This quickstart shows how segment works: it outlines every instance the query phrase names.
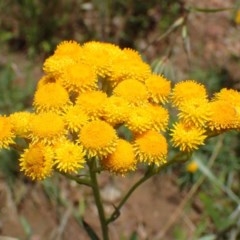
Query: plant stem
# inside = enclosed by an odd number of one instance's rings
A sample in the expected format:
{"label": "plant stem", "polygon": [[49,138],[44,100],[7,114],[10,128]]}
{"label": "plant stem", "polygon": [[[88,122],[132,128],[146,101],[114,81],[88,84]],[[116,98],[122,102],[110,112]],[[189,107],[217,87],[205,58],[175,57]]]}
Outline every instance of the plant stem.
{"label": "plant stem", "polygon": [[95,170],[96,168],[96,160],[94,159],[90,159],[88,162],[90,176],[92,183],[91,187],[92,187],[94,197],[95,201],[98,211],[101,227],[103,240],[109,240],[108,231],[108,226],[107,224],[103,206],[100,194],[99,187],[97,179],[97,174]]}

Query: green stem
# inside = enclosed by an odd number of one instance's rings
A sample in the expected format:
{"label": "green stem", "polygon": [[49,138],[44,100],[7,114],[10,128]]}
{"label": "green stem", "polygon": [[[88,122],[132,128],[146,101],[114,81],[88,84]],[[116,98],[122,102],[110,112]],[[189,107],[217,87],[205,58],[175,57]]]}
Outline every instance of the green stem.
{"label": "green stem", "polygon": [[102,232],[103,240],[109,240],[108,231],[108,226],[107,224],[103,206],[101,199],[98,182],[97,180],[96,165],[96,160],[94,159],[90,159],[88,162],[89,170],[92,183],[92,188],[95,201],[98,211],[101,227]]}
{"label": "green stem", "polygon": [[78,183],[78,184],[83,185],[90,187],[92,187],[92,184],[90,180],[85,178],[80,178],[77,176],[72,175],[68,173],[63,172],[56,170],[57,172],[66,177],[69,179],[73,180]]}

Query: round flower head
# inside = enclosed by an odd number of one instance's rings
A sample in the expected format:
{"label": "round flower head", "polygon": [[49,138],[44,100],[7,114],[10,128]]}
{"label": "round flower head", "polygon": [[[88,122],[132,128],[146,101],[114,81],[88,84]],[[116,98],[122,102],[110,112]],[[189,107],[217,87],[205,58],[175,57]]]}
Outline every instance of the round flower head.
{"label": "round flower head", "polygon": [[55,154],[55,158],[56,168],[63,172],[76,173],[79,169],[83,168],[85,161],[84,157],[83,148],[69,141],[65,141],[56,145],[54,149]]}
{"label": "round flower head", "polygon": [[90,91],[92,92],[88,92],[80,94],[81,95],[77,98],[76,105],[80,106],[82,109],[90,118],[95,119],[103,116],[103,110],[105,103],[107,99],[107,94],[103,92],[99,91]]}
{"label": "round flower head", "polygon": [[148,78],[146,79],[145,84],[149,93],[149,100],[155,103],[164,103],[166,102],[171,90],[171,85],[170,81],[159,75],[153,74]]}
{"label": "round flower head", "polygon": [[167,150],[167,144],[166,140],[163,135],[162,135],[155,131],[151,130],[150,130],[139,136],[135,139],[134,146],[135,154],[138,161],[147,163],[149,165],[153,163],[157,165],[158,166],[166,162]]}
{"label": "round flower head", "polygon": [[126,121],[130,108],[128,102],[124,99],[120,97],[116,96],[112,96],[108,98],[104,106],[104,119],[109,123],[112,125],[120,124]]}
{"label": "round flower head", "polygon": [[97,88],[97,77],[95,73],[91,67],[85,64],[80,63],[77,63],[70,65],[65,68],[63,73],[59,79],[62,85],[70,92],[74,92],[79,93],[95,89]]}
{"label": "round flower head", "polygon": [[115,87],[113,91],[114,95],[121,97],[129,102],[130,104],[138,106],[147,102],[148,95],[147,90],[144,84],[134,79],[128,79],[121,82]]}
{"label": "round flower head", "polygon": [[199,146],[204,144],[204,140],[205,140],[207,136],[203,134],[206,132],[202,129],[198,127],[186,125],[184,123],[180,122],[175,124],[172,130],[171,136],[172,138],[171,140],[174,147],[179,147],[180,151],[189,152],[190,152],[199,148]]}
{"label": "round flower head", "polygon": [[82,127],[84,125],[88,122],[89,118],[87,114],[82,110],[80,106],[76,105],[72,106],[71,106],[68,108],[63,116],[64,121],[67,129],[71,131],[72,132],[79,132],[79,131]]}
{"label": "round flower head", "polygon": [[221,88],[221,91],[215,94],[214,97],[215,100],[220,100],[228,102],[235,106],[236,105],[240,105],[240,92],[239,92],[236,90],[223,88],[222,90]]}
{"label": "round flower head", "polygon": [[8,148],[10,144],[13,144],[14,142],[14,140],[13,140],[15,137],[13,126],[10,118],[5,116],[0,116],[0,149],[4,148]]}
{"label": "round flower head", "polygon": [[205,127],[206,124],[210,118],[210,105],[207,99],[198,98],[194,98],[184,102],[179,106],[179,111],[180,111],[178,115],[179,119],[185,123],[183,124],[189,125],[193,125],[197,127]]}
{"label": "round flower head", "polygon": [[71,58],[75,61],[79,61],[82,53],[82,49],[80,45],[75,41],[64,41],[59,44],[58,44],[56,49],[54,53],[54,55],[55,55],[59,56],[64,57],[66,56]]}
{"label": "round flower head", "polygon": [[71,57],[65,56],[51,55],[53,56],[48,57],[45,61],[43,65],[43,70],[48,76],[48,74],[56,78],[60,76],[64,71],[65,68],[70,65],[74,64],[75,62]]}
{"label": "round flower head", "polygon": [[144,62],[139,58],[133,57],[134,54],[128,50],[129,51],[122,52],[125,53],[119,56],[119,57],[114,59],[111,66],[111,75],[109,79],[113,84],[114,85],[119,82],[125,79],[135,79],[139,81],[143,82],[149,77],[151,73],[151,69],[149,65]]}
{"label": "round flower head", "polygon": [[53,166],[53,159],[54,155],[52,151],[49,147],[47,147],[42,144],[32,144],[34,145],[30,145],[28,149],[25,149],[24,153],[20,155],[20,169],[25,175],[29,177],[33,180],[43,180],[47,177],[51,175]]}
{"label": "round flower head", "polygon": [[30,135],[29,137],[32,139],[33,143],[42,142],[49,145],[54,144],[64,139],[65,139],[66,131],[64,128],[64,122],[62,118],[63,117],[61,117],[55,113],[51,112],[48,112],[44,113],[34,114],[32,117],[29,125]]}
{"label": "round flower head", "polygon": [[191,161],[191,162],[187,164],[186,168],[187,172],[191,173],[195,173],[198,169],[198,165],[196,161]]}
{"label": "round flower head", "polygon": [[94,157],[96,156],[100,158],[105,157],[110,154],[114,152],[116,148],[117,138],[118,140],[117,135],[115,130],[112,126],[105,122],[100,120],[97,120],[90,122],[83,126],[79,135],[79,143],[83,146],[86,153],[88,157]]}
{"label": "round flower head", "polygon": [[152,128],[157,131],[166,131],[166,130],[168,123],[169,119],[169,115],[167,110],[161,106],[157,105],[148,104],[147,106],[146,106],[150,114],[152,121]]}
{"label": "round flower head", "polygon": [[13,127],[13,129],[16,135],[22,137],[28,137],[29,133],[29,125],[31,118],[32,114],[29,112],[16,112],[12,114],[9,117],[12,123]]}
{"label": "round flower head", "polygon": [[126,121],[126,125],[133,133],[138,134],[145,132],[153,127],[153,120],[148,108],[146,107],[134,107],[129,114],[128,118]]}
{"label": "round flower head", "polygon": [[229,102],[221,100],[217,100],[210,103],[210,108],[211,112],[210,119],[208,125],[211,130],[218,130],[218,131],[222,130],[238,128],[240,127],[240,121],[239,112],[237,112],[234,106]]}
{"label": "round flower head", "polygon": [[171,97],[172,102],[173,106],[178,107],[185,101],[188,101],[194,98],[196,98],[207,99],[207,95],[205,87],[203,85],[192,80],[187,80],[185,81],[184,81],[177,83],[173,89]]}
{"label": "round flower head", "polygon": [[134,153],[133,146],[128,142],[124,140],[120,139],[117,142],[117,146],[115,151],[107,157],[102,160],[101,163],[105,169],[106,169],[113,173],[124,175],[127,173],[136,169],[136,161]]}
{"label": "round flower head", "polygon": [[83,46],[83,53],[81,57],[83,62],[87,64],[93,68],[98,76],[102,77],[106,77],[110,76],[111,72],[110,67],[111,67],[112,59],[121,54],[121,51],[119,47],[115,45],[108,43],[103,43],[92,41],[91,42],[85,43]]}
{"label": "round flower head", "polygon": [[58,113],[62,112],[65,109],[71,104],[68,93],[60,84],[56,83],[48,83],[38,88],[35,93],[34,98],[33,105],[35,108],[37,112],[43,112],[52,111]]}

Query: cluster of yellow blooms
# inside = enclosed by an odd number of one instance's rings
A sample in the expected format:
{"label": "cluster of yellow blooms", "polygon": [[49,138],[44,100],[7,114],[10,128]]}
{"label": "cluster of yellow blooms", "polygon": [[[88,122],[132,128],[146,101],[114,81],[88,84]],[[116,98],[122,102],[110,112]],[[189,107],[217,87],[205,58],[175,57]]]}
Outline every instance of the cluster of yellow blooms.
{"label": "cluster of yellow blooms", "polygon": [[240,125],[240,95],[237,91],[224,89],[215,95],[211,101],[208,98],[206,90],[203,85],[191,80],[184,81],[177,83],[171,91],[171,82],[163,77],[152,72],[150,66],[143,61],[138,53],[130,48],[122,49],[110,43],[90,42],[80,45],[74,41],[64,41],[58,45],[53,55],[46,59],[43,65],[44,75],[39,81],[34,96],[32,112],[17,112],[10,115],[0,117],[0,148],[9,148],[22,138],[26,144],[20,158],[20,169],[32,179],[41,180],[51,175],[54,168],[64,172],[75,173],[84,167],[86,159],[95,158],[103,169],[122,175],[135,170],[138,163],[155,164],[159,166],[167,161],[168,145],[165,132],[169,127],[169,112],[164,103],[170,102],[178,110],[178,120],[173,126],[170,134],[172,145],[181,151],[190,152],[198,148],[209,135],[209,132],[216,133],[230,129],[238,129]]}

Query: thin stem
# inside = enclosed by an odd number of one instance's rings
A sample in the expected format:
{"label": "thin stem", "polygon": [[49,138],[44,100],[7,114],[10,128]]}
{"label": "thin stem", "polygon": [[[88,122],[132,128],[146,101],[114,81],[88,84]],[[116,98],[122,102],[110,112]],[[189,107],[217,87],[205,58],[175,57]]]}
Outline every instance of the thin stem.
{"label": "thin stem", "polygon": [[84,178],[80,178],[77,176],[72,175],[68,173],[63,172],[56,170],[58,173],[68,178],[69,179],[73,180],[79,184],[84,185],[90,187],[92,187],[92,184],[90,180],[85,178],[84,180]]}
{"label": "thin stem", "polygon": [[99,187],[97,179],[96,167],[96,163],[95,159],[90,159],[88,162],[89,170],[92,183],[92,188],[95,201],[98,211],[100,221],[102,232],[103,240],[109,240],[108,231],[108,226],[107,224],[103,206],[100,194]]}

